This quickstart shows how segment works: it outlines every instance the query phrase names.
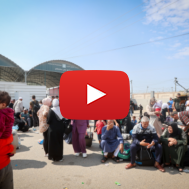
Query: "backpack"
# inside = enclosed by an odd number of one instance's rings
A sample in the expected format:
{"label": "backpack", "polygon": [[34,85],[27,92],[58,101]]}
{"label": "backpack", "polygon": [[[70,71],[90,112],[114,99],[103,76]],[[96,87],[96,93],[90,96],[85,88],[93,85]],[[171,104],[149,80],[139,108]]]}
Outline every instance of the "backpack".
{"label": "backpack", "polygon": [[33,101],[33,110],[36,114],[40,108],[38,101]]}
{"label": "backpack", "polygon": [[120,160],[121,161],[130,161],[130,143],[126,142],[128,143],[124,143],[124,150],[122,154],[119,150],[119,152],[117,156]]}
{"label": "backpack", "polygon": [[136,157],[136,161],[135,161],[137,165],[146,166],[153,166],[155,162],[154,154],[152,153],[150,149],[148,149],[145,147],[141,146],[141,148],[137,153]]}

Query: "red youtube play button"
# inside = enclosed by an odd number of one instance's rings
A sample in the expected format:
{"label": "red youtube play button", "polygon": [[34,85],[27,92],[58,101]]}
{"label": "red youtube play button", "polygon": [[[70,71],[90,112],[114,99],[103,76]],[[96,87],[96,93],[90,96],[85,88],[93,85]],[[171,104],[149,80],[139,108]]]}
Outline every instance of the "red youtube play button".
{"label": "red youtube play button", "polygon": [[119,71],[103,71],[86,70],[82,71],[68,71],[63,74],[60,81],[59,95],[60,99],[60,108],[61,112],[64,117],[69,119],[88,120],[97,120],[118,119],[122,119],[127,116],[129,110],[130,100],[130,90],[129,79],[126,73]]}

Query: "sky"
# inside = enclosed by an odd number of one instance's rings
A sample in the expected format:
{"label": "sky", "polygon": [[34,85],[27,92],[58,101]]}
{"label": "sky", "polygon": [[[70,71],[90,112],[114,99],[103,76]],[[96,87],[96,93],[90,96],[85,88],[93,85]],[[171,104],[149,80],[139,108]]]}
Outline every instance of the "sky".
{"label": "sky", "polygon": [[[160,41],[162,39],[189,33],[189,0],[87,0],[22,0],[0,0],[0,54],[10,59],[20,66],[25,70],[28,70],[40,63],[51,60],[66,60],[74,63],[86,70],[120,70],[126,72],[133,84],[133,93],[156,91],[170,91],[175,90],[174,79],[176,76],[180,84],[182,84],[185,88],[189,88],[189,35],[185,35]],[[138,44],[146,42],[151,42],[151,43],[110,51],[109,50]],[[178,86],[176,90],[182,90]],[[109,51],[102,53],[97,52]]]}

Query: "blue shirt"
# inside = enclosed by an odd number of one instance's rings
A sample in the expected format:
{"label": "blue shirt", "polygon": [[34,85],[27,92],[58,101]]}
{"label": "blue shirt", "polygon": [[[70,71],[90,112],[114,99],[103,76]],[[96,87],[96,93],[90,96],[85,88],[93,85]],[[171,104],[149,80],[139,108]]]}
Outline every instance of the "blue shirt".
{"label": "blue shirt", "polygon": [[172,108],[173,100],[170,100],[169,103],[170,103],[169,108]]}
{"label": "blue shirt", "polygon": [[137,120],[134,121],[133,119],[131,122],[132,126],[135,126],[137,124]]}

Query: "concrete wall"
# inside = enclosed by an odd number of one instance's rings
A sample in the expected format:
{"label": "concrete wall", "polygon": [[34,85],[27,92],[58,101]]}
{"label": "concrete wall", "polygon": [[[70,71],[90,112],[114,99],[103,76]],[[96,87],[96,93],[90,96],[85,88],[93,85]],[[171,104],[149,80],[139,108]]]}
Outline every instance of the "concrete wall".
{"label": "concrete wall", "polygon": [[[151,97],[151,93],[141,93],[139,94],[134,94],[133,93],[132,98],[134,102],[137,102],[138,106],[140,103],[143,107],[145,112],[146,110],[147,103],[148,105]],[[161,93],[155,93],[155,96],[156,100],[162,100],[164,102],[168,102],[170,98],[170,97],[175,98],[178,92],[163,92]]]}
{"label": "concrete wall", "polygon": [[26,83],[14,82],[1,82],[0,80],[0,90],[3,91],[7,91],[11,97],[12,98],[17,100],[20,96],[24,99],[23,100],[24,107],[29,108],[29,104],[31,100],[33,94],[34,95],[35,95],[37,100],[41,100],[46,97],[46,86],[42,86],[28,85]]}

